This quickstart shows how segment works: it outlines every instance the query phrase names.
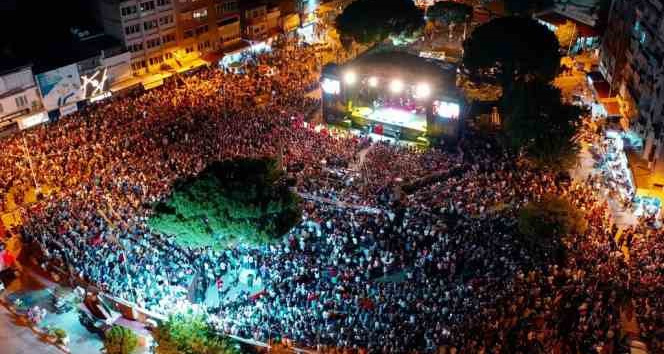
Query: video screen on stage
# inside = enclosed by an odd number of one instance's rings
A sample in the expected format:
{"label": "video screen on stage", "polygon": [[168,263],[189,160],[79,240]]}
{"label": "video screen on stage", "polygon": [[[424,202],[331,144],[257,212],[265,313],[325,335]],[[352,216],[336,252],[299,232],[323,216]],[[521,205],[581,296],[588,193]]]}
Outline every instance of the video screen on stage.
{"label": "video screen on stage", "polygon": [[340,81],[328,78],[323,78],[323,80],[321,84],[321,87],[324,93],[328,94],[335,95],[339,94],[341,89]]}
{"label": "video screen on stage", "polygon": [[460,112],[460,108],[459,104],[451,102],[441,101],[437,100],[433,102],[433,112],[434,116],[441,118],[454,119],[458,119]]}

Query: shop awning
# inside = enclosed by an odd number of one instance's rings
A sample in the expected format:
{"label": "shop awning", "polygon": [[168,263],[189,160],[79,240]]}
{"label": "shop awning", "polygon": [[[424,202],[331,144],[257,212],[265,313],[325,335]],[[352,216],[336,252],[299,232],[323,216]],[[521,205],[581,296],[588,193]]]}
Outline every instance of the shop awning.
{"label": "shop awning", "polygon": [[550,10],[536,15],[536,18],[553,26],[557,27],[565,24],[569,21],[575,24],[577,33],[579,37],[599,37],[600,35],[599,31],[595,28],[565,15],[555,11]]}
{"label": "shop awning", "polygon": [[606,101],[602,102],[603,105],[607,113],[607,117],[616,117],[621,116],[620,106],[618,101],[617,100],[613,100],[611,101]]}

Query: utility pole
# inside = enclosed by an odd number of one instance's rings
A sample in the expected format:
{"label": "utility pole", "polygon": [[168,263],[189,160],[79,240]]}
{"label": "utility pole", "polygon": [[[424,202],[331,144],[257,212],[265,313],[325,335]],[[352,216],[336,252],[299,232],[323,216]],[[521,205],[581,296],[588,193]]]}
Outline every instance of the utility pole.
{"label": "utility pole", "polygon": [[35,191],[36,195],[40,193],[40,187],[37,181],[36,177],[36,173],[35,173],[32,160],[31,155],[29,152],[27,142],[25,136],[22,137],[23,145],[25,156],[28,162],[32,177],[35,188]]}

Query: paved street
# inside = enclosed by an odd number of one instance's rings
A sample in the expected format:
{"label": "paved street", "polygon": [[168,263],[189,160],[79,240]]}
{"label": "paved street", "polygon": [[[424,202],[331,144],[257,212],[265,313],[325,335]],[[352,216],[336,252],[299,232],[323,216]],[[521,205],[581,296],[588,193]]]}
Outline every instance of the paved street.
{"label": "paved street", "polygon": [[1,347],[0,352],[3,354],[60,354],[64,353],[56,347],[50,344],[42,342],[37,338],[39,337],[27,327],[15,324],[12,314],[7,311],[4,307],[0,306],[0,339]]}

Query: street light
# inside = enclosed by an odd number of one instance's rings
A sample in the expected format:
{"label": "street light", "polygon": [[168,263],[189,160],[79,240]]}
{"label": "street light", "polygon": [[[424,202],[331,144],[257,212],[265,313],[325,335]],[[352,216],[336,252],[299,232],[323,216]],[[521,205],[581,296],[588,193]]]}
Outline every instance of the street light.
{"label": "street light", "polygon": [[378,83],[378,78],[376,77],[371,77],[368,79],[368,83],[370,87],[377,87]]}
{"label": "street light", "polygon": [[394,79],[390,84],[389,89],[390,87],[391,92],[396,93],[400,93],[403,89],[403,83],[402,81],[398,79]]}
{"label": "street light", "polygon": [[346,84],[351,85],[355,83],[357,79],[357,77],[355,73],[351,71],[347,72],[346,72],[344,76],[344,80]]}

